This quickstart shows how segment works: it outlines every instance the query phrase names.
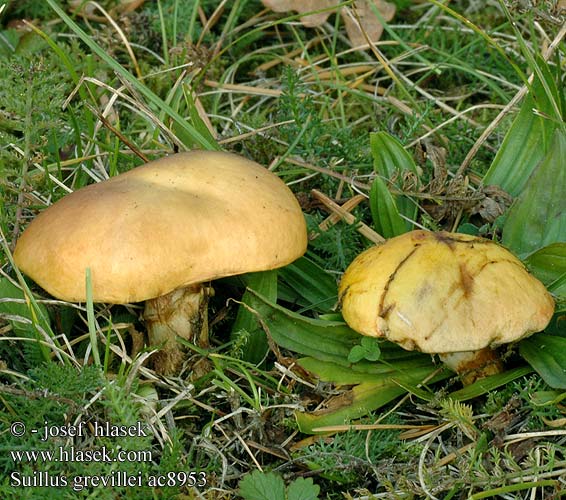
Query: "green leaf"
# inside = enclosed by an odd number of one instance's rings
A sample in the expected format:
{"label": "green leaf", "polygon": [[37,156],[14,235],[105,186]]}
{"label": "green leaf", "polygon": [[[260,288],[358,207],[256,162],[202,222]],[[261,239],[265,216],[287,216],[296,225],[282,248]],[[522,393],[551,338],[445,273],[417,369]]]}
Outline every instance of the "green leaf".
{"label": "green leaf", "polygon": [[527,95],[524,100],[519,113],[508,131],[498,152],[483,180],[484,185],[497,185],[515,197],[519,195],[532,172],[545,155],[545,151],[542,145],[544,127],[553,128],[553,125],[533,113],[534,101],[531,95]]}
{"label": "green leaf", "polygon": [[348,355],[348,359],[351,363],[355,363],[364,359],[371,361],[377,361],[381,355],[381,351],[378,340],[374,338],[368,337],[363,337],[360,344],[353,347]]}
{"label": "green leaf", "polygon": [[[197,106],[194,98],[192,89],[185,84],[182,85],[183,91],[189,114],[191,119],[190,121],[193,125],[196,131],[205,139],[208,144],[216,144],[216,140],[199,114]],[[185,134],[179,136],[184,144],[191,144],[194,138],[190,135],[179,126],[179,124],[175,124],[174,128],[175,132]]]}
{"label": "green leaf", "polygon": [[239,482],[240,496],[245,500],[286,500],[285,489],[285,485],[283,479],[279,476],[271,472],[265,473],[257,470],[247,475]]}
{"label": "green leaf", "polygon": [[[376,173],[392,180],[404,172],[411,172],[418,176],[418,170],[412,157],[398,140],[386,132],[370,133],[370,145]],[[399,179],[397,179],[396,185],[400,186]],[[406,202],[407,207],[413,204]]]}
{"label": "green leaf", "polygon": [[375,230],[385,238],[391,238],[404,233],[410,230],[410,223],[406,220],[402,218],[396,204],[395,198],[389,190],[384,180],[380,177],[376,177],[373,182],[370,190],[369,199],[371,212]]}
{"label": "green leaf", "polygon": [[[35,335],[36,331],[33,325],[37,320],[27,304],[25,300],[25,296],[22,290],[5,277],[0,277],[0,297],[3,301],[0,301],[0,314],[6,315],[15,317],[12,319],[8,318],[15,333],[26,336]],[[43,304],[37,304],[44,318],[48,318],[47,310]],[[17,321],[19,317],[24,321]]]}
{"label": "green leaf", "polygon": [[256,316],[253,312],[249,310],[250,300],[250,294],[252,290],[271,300],[277,300],[277,270],[261,272],[251,273],[246,275],[247,283],[247,289],[242,298],[242,304],[239,306],[236,318],[232,327],[232,336],[243,330],[247,331],[250,335],[246,344],[243,356],[244,361],[248,361],[254,363],[259,363],[265,356],[268,351],[268,344],[265,332],[260,327]]}
{"label": "green leaf", "polygon": [[[555,80],[546,63],[539,59],[537,63],[538,67],[538,77],[534,81],[529,92],[523,101],[519,112],[508,131],[498,152],[483,180],[484,185],[498,185],[513,196],[517,196],[521,193],[533,171],[549,151],[551,138],[556,128],[556,123],[544,116],[555,116],[556,107],[553,101],[559,100]],[[550,91],[550,98],[546,88]]]}
{"label": "green leaf", "polygon": [[[405,350],[388,342],[379,343],[380,361],[362,360],[356,363],[348,362],[348,356],[355,345],[362,345],[359,334],[353,331],[344,322],[312,319],[290,311],[265,299],[258,294],[250,290],[250,305],[261,319],[263,326],[275,342],[283,347],[307,356],[299,360],[300,366],[316,374],[322,379],[340,385],[359,384],[339,396],[324,410],[308,414],[295,413],[300,430],[307,433],[312,433],[316,427],[341,424],[381,407],[397,397],[405,393],[405,389],[396,382],[400,380],[416,386],[438,369],[433,364],[430,356]],[[452,376],[448,370],[441,370],[431,382]],[[376,339],[366,339],[364,350],[376,355],[375,347],[368,342]]]}
{"label": "green leaf", "polygon": [[357,385],[350,390],[344,392],[330,400],[328,408],[309,413],[303,412],[295,412],[295,416],[299,430],[307,434],[313,434],[324,432],[324,427],[347,424],[352,420],[359,418],[374,410],[381,408],[403,394],[406,391],[391,380],[377,383],[368,382]]}
{"label": "green leaf", "polygon": [[533,274],[547,286],[552,293],[562,297],[566,297],[566,243],[554,243],[543,248],[531,254],[525,259],[525,263]]}
{"label": "green leaf", "polygon": [[562,391],[555,390],[551,391],[537,391],[530,395],[530,401],[536,406],[554,406],[562,402],[566,397],[566,392]]}
{"label": "green leaf", "polygon": [[263,322],[273,340],[279,345],[285,348],[304,355],[311,356],[323,360],[331,361],[343,365],[349,365],[347,358],[352,347],[359,343],[359,334],[351,329],[342,321],[329,321],[309,318],[288,310],[270,301],[253,290],[249,290],[249,305],[256,312]]}
{"label": "green leaf", "polygon": [[449,394],[450,398],[460,401],[465,401],[476,398],[496,389],[532,372],[532,368],[528,366],[522,366],[504,372],[480,379],[473,383]]}
{"label": "green leaf", "polygon": [[519,345],[519,351],[521,355],[539,374],[550,387],[557,389],[566,389],[566,337],[543,334],[536,334],[522,341]]}
{"label": "green leaf", "polygon": [[311,357],[300,358],[297,363],[303,368],[313,373],[321,380],[325,382],[330,382],[340,386],[370,382],[371,383],[379,383],[394,378],[398,380],[402,379],[405,375],[415,371],[421,370],[430,371],[436,368],[429,355],[421,354],[420,356],[411,358],[404,360],[399,360],[392,363],[378,362],[360,362],[345,366],[334,362],[324,361]]}
{"label": "green leaf", "polygon": [[370,206],[375,229],[386,238],[396,236],[412,229],[412,224],[401,216],[414,221],[417,208],[416,204],[408,197],[399,195],[393,195],[388,188],[388,181],[398,190],[403,190],[403,174],[412,172],[418,179],[418,170],[413,159],[398,140],[384,132],[370,133],[370,144],[374,165],[374,169],[377,175],[372,185],[370,193]]}
{"label": "green leaf", "polygon": [[511,208],[509,212],[503,228],[503,243],[521,257],[525,256],[543,247],[556,242],[566,242],[566,198],[564,190],[566,183],[566,133],[558,127],[554,134],[554,138],[549,152],[533,173],[523,191]]}
{"label": "green leaf", "polygon": [[353,346],[349,354],[348,355],[348,359],[351,363],[355,363],[365,358],[366,350],[365,348],[360,345],[356,345],[354,346]]}
{"label": "green leaf", "polygon": [[[413,370],[409,373],[400,373],[395,377],[384,377],[380,382],[365,382],[357,385],[329,401],[327,408],[309,413],[295,412],[295,417],[300,431],[309,434],[324,432],[323,427],[347,424],[351,421],[378,409],[389,403],[407,391],[397,383],[397,379],[415,385],[419,384],[433,373],[437,369],[434,365]],[[428,383],[433,383],[447,378],[453,375],[449,370],[440,370]]]}
{"label": "green leaf", "polygon": [[310,478],[306,478],[299,477],[289,484],[287,494],[287,500],[317,500],[320,491],[320,487],[314,484],[313,480]]}
{"label": "green leaf", "polygon": [[337,300],[337,288],[336,279],[321,267],[307,257],[302,257],[292,263],[280,269],[278,273],[279,281],[279,297],[283,300],[296,303],[308,309],[322,312],[326,312],[334,305]]}

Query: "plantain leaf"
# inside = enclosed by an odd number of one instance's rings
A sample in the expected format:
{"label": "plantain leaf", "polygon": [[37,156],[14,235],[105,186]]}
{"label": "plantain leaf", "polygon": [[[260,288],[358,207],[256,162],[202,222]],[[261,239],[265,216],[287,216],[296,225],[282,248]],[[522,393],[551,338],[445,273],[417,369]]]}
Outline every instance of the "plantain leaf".
{"label": "plantain leaf", "polygon": [[355,363],[347,366],[310,357],[303,358],[299,359],[298,364],[305,369],[315,374],[321,380],[325,382],[330,382],[340,386],[370,382],[373,383],[379,383],[393,378],[397,379],[401,379],[414,370],[424,370],[430,372],[435,368],[430,355],[421,355],[416,358],[390,363],[377,362]]}
{"label": "plantain leaf", "polygon": [[311,310],[322,312],[326,312],[337,302],[337,292],[336,279],[307,257],[302,257],[289,265],[284,267],[279,270],[279,292],[278,296],[283,300],[296,303]]}
{"label": "plantain leaf", "polygon": [[358,362],[354,364],[348,361],[348,356],[354,346],[363,344],[364,337],[350,328],[343,320],[330,319],[313,319],[291,311],[269,300],[254,290],[249,289],[249,305],[261,319],[273,340],[279,345],[300,354],[312,357],[322,361],[329,361],[347,367],[351,370],[372,373],[380,373],[391,370],[391,365],[402,366],[397,364],[419,358],[420,362],[426,364],[430,363],[430,356],[414,351],[408,351],[391,342],[385,341],[379,341],[380,357],[380,363],[364,360]]}
{"label": "plantain leaf", "polygon": [[412,172],[418,179],[418,169],[412,158],[399,141],[385,132],[370,133],[370,144],[374,165],[374,169],[377,175],[372,185],[370,193],[370,206],[375,229],[386,238],[396,236],[412,229],[412,224],[406,219],[415,220],[417,205],[409,198],[405,196],[392,194],[388,187],[388,182],[398,190],[403,190],[403,174]]}
{"label": "plantain leaf", "polygon": [[520,256],[523,257],[547,245],[558,242],[566,242],[566,198],[565,194],[566,178],[566,133],[560,128],[556,128],[552,144],[549,152],[532,174],[524,190],[512,206],[503,227],[503,243]]}
{"label": "plantain leaf", "polygon": [[557,389],[566,389],[566,337],[562,336],[542,334],[537,334],[522,341],[519,345],[519,351],[521,355],[539,374],[550,387]]}
{"label": "plantain leaf", "polygon": [[543,248],[529,255],[524,261],[534,275],[546,285],[551,292],[558,296],[566,298],[566,243],[554,243]]}
{"label": "plantain leaf", "polygon": [[369,199],[371,212],[375,230],[387,239],[404,233],[410,230],[408,221],[402,218],[397,207],[394,197],[381,177],[376,177],[373,182],[370,190]]}
{"label": "plantain leaf", "polygon": [[269,349],[267,339],[265,333],[260,327],[258,323],[257,316],[245,306],[250,304],[250,297],[251,289],[267,297],[271,300],[276,300],[277,296],[277,270],[261,272],[250,273],[246,276],[247,280],[247,289],[242,298],[242,303],[238,309],[237,315],[232,328],[232,338],[243,330],[249,332],[249,337],[247,341],[243,355],[243,359],[248,362],[257,363],[262,361]]}
{"label": "plantain leaf", "polygon": [[[384,406],[405,393],[406,389],[397,382],[402,381],[409,384],[417,385],[431,375],[437,368],[430,365],[426,367],[416,368],[409,372],[401,373],[394,377],[384,377],[382,381],[373,382],[369,381],[361,383],[333,398],[325,409],[309,413],[295,412],[295,417],[300,431],[309,434],[324,432],[323,427],[346,424],[352,420],[365,415]],[[434,383],[453,375],[447,370],[442,370],[428,382]]]}
{"label": "plantain leaf", "polygon": [[272,302],[253,290],[249,290],[249,305],[259,316],[267,328],[272,339],[279,345],[285,348],[301,354],[347,366],[349,365],[347,358],[352,347],[360,342],[361,335],[349,328],[343,321],[332,321],[309,318],[288,310]]}
{"label": "plantain leaf", "polygon": [[[375,172],[380,175],[393,181],[396,178],[396,185],[401,186],[399,179],[397,179],[398,175],[404,172],[411,172],[418,176],[418,170],[412,157],[398,140],[389,134],[384,132],[370,133],[370,144],[374,165]],[[414,205],[406,200],[406,206],[412,206]]]}
{"label": "plantain leaf", "polygon": [[[543,130],[546,122],[540,117],[533,113],[534,101],[531,96],[527,95],[516,118],[505,137],[497,154],[483,180],[485,185],[497,185],[512,195],[517,196],[522,190],[531,173],[544,156],[545,152],[542,146]],[[547,124],[546,127],[552,127],[552,124]]]}
{"label": "plantain leaf", "polygon": [[[555,82],[557,77],[552,74],[547,64],[540,58],[537,63],[540,70],[531,87],[530,91],[524,99],[519,112],[507,133],[496,156],[483,180],[484,185],[498,185],[513,196],[518,196],[522,191],[535,168],[545,156],[549,150],[551,140],[557,124],[546,116],[556,116],[554,103],[560,103],[560,96]],[[550,95],[545,91],[545,87],[550,90]],[[544,85],[541,79],[544,78]]]}

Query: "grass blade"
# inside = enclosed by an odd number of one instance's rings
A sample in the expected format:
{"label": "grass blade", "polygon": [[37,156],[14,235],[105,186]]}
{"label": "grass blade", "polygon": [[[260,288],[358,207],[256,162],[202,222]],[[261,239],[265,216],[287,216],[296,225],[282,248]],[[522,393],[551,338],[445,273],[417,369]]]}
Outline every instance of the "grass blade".
{"label": "grass blade", "polygon": [[483,378],[459,390],[453,392],[449,394],[450,397],[459,401],[465,401],[476,398],[505,385],[515,380],[532,372],[533,370],[529,365],[508,370],[498,374]]}

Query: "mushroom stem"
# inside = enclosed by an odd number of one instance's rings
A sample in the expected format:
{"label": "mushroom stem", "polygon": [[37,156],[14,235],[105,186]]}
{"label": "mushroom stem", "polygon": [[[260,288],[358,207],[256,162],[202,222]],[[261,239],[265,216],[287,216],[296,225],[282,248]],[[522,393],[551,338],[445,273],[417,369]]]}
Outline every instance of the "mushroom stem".
{"label": "mushroom stem", "polygon": [[208,317],[207,312],[208,298],[211,293],[211,289],[199,283],[175,290],[165,295],[145,301],[144,317],[146,324],[150,346],[161,346],[160,350],[154,355],[153,362],[154,367],[157,372],[164,375],[178,373],[186,357],[185,350],[176,340],[177,335],[189,342],[204,348],[209,347],[208,336]]}
{"label": "mushroom stem", "polygon": [[475,351],[464,351],[439,354],[440,359],[451,369],[457,373],[462,381],[463,385],[469,385],[481,378],[499,373],[503,371],[503,367],[502,362],[497,352],[490,347],[486,347]]}

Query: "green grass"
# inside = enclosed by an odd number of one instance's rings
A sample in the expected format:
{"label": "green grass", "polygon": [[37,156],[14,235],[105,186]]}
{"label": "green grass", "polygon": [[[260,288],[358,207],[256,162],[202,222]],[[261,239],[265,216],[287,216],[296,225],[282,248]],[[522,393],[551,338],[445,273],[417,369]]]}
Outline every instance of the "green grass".
{"label": "green grass", "polygon": [[[492,2],[476,11],[465,2],[396,2],[400,8],[375,51],[350,50],[339,15],[315,30],[303,27],[295,13],[274,14],[255,0],[235,0],[216,10],[220,2],[167,0],[147,2],[121,18],[118,1],[100,2],[120,27],[74,14],[64,2],[9,2],[0,16],[0,234],[0,498],[238,499],[240,479],[248,477],[246,489],[263,484],[256,471],[264,471],[266,484],[281,484],[266,473],[276,473],[291,490],[318,491],[318,498],[558,498],[563,490],[566,466],[563,349],[545,350],[542,336],[504,351],[507,373],[462,391],[456,376],[438,372],[430,358],[382,344],[379,361],[348,363],[348,354],[360,341],[342,322],[336,306],[336,285],[343,271],[359,252],[373,244],[356,223],[379,229],[383,218],[404,216],[402,226],[466,231],[502,241],[520,255],[555,295],[558,311],[546,334],[556,346],[565,341],[564,188],[560,192],[566,109],[563,85],[564,45],[559,43],[546,63],[541,59],[550,40],[560,41],[563,18],[540,2],[526,11]],[[180,376],[161,378],[149,366],[140,305],[71,304],[53,299],[14,268],[11,253],[20,234],[37,214],[71,191],[124,172],[167,153],[196,148],[229,150],[268,166],[290,186],[300,200],[312,238],[305,258],[279,272],[275,297],[244,294],[246,285],[259,287],[257,276],[217,280],[210,306],[211,351],[192,346],[192,361],[208,357],[210,371],[194,380],[189,369]],[[150,452],[152,461],[14,463],[10,451],[71,448],[81,451],[106,448]],[[12,473],[37,479],[39,472],[70,480],[83,476],[144,478],[140,487],[19,487]],[[311,194],[313,188],[342,204],[360,193],[366,198],[351,210],[355,224],[339,221],[323,230],[318,227],[329,214]],[[323,437],[299,432],[317,426],[303,416],[328,407],[353,418],[351,424]],[[29,431],[20,438],[8,432],[15,421],[40,430],[46,421],[57,428],[85,422],[89,430],[79,437],[54,437],[45,443]],[[94,437],[93,423],[104,421],[124,426],[147,425],[147,436]],[[376,133],[389,148],[394,140],[407,151],[402,172],[395,164],[377,169],[383,150],[375,147]],[[262,337],[267,329],[275,342],[263,363],[255,364],[246,359],[250,338]],[[512,209],[504,193],[483,191],[483,179],[494,180],[516,199]],[[494,216],[478,210],[476,198],[486,195],[501,209]],[[375,204],[378,187],[391,193],[392,205]],[[16,31],[10,21],[32,19],[32,31]],[[532,101],[512,101],[526,83]],[[363,382],[374,384],[374,393],[358,395]],[[524,229],[525,212],[536,222]],[[321,422],[336,424],[329,411]],[[205,476],[206,485],[190,480]],[[377,186],[376,171],[385,178]]]}

